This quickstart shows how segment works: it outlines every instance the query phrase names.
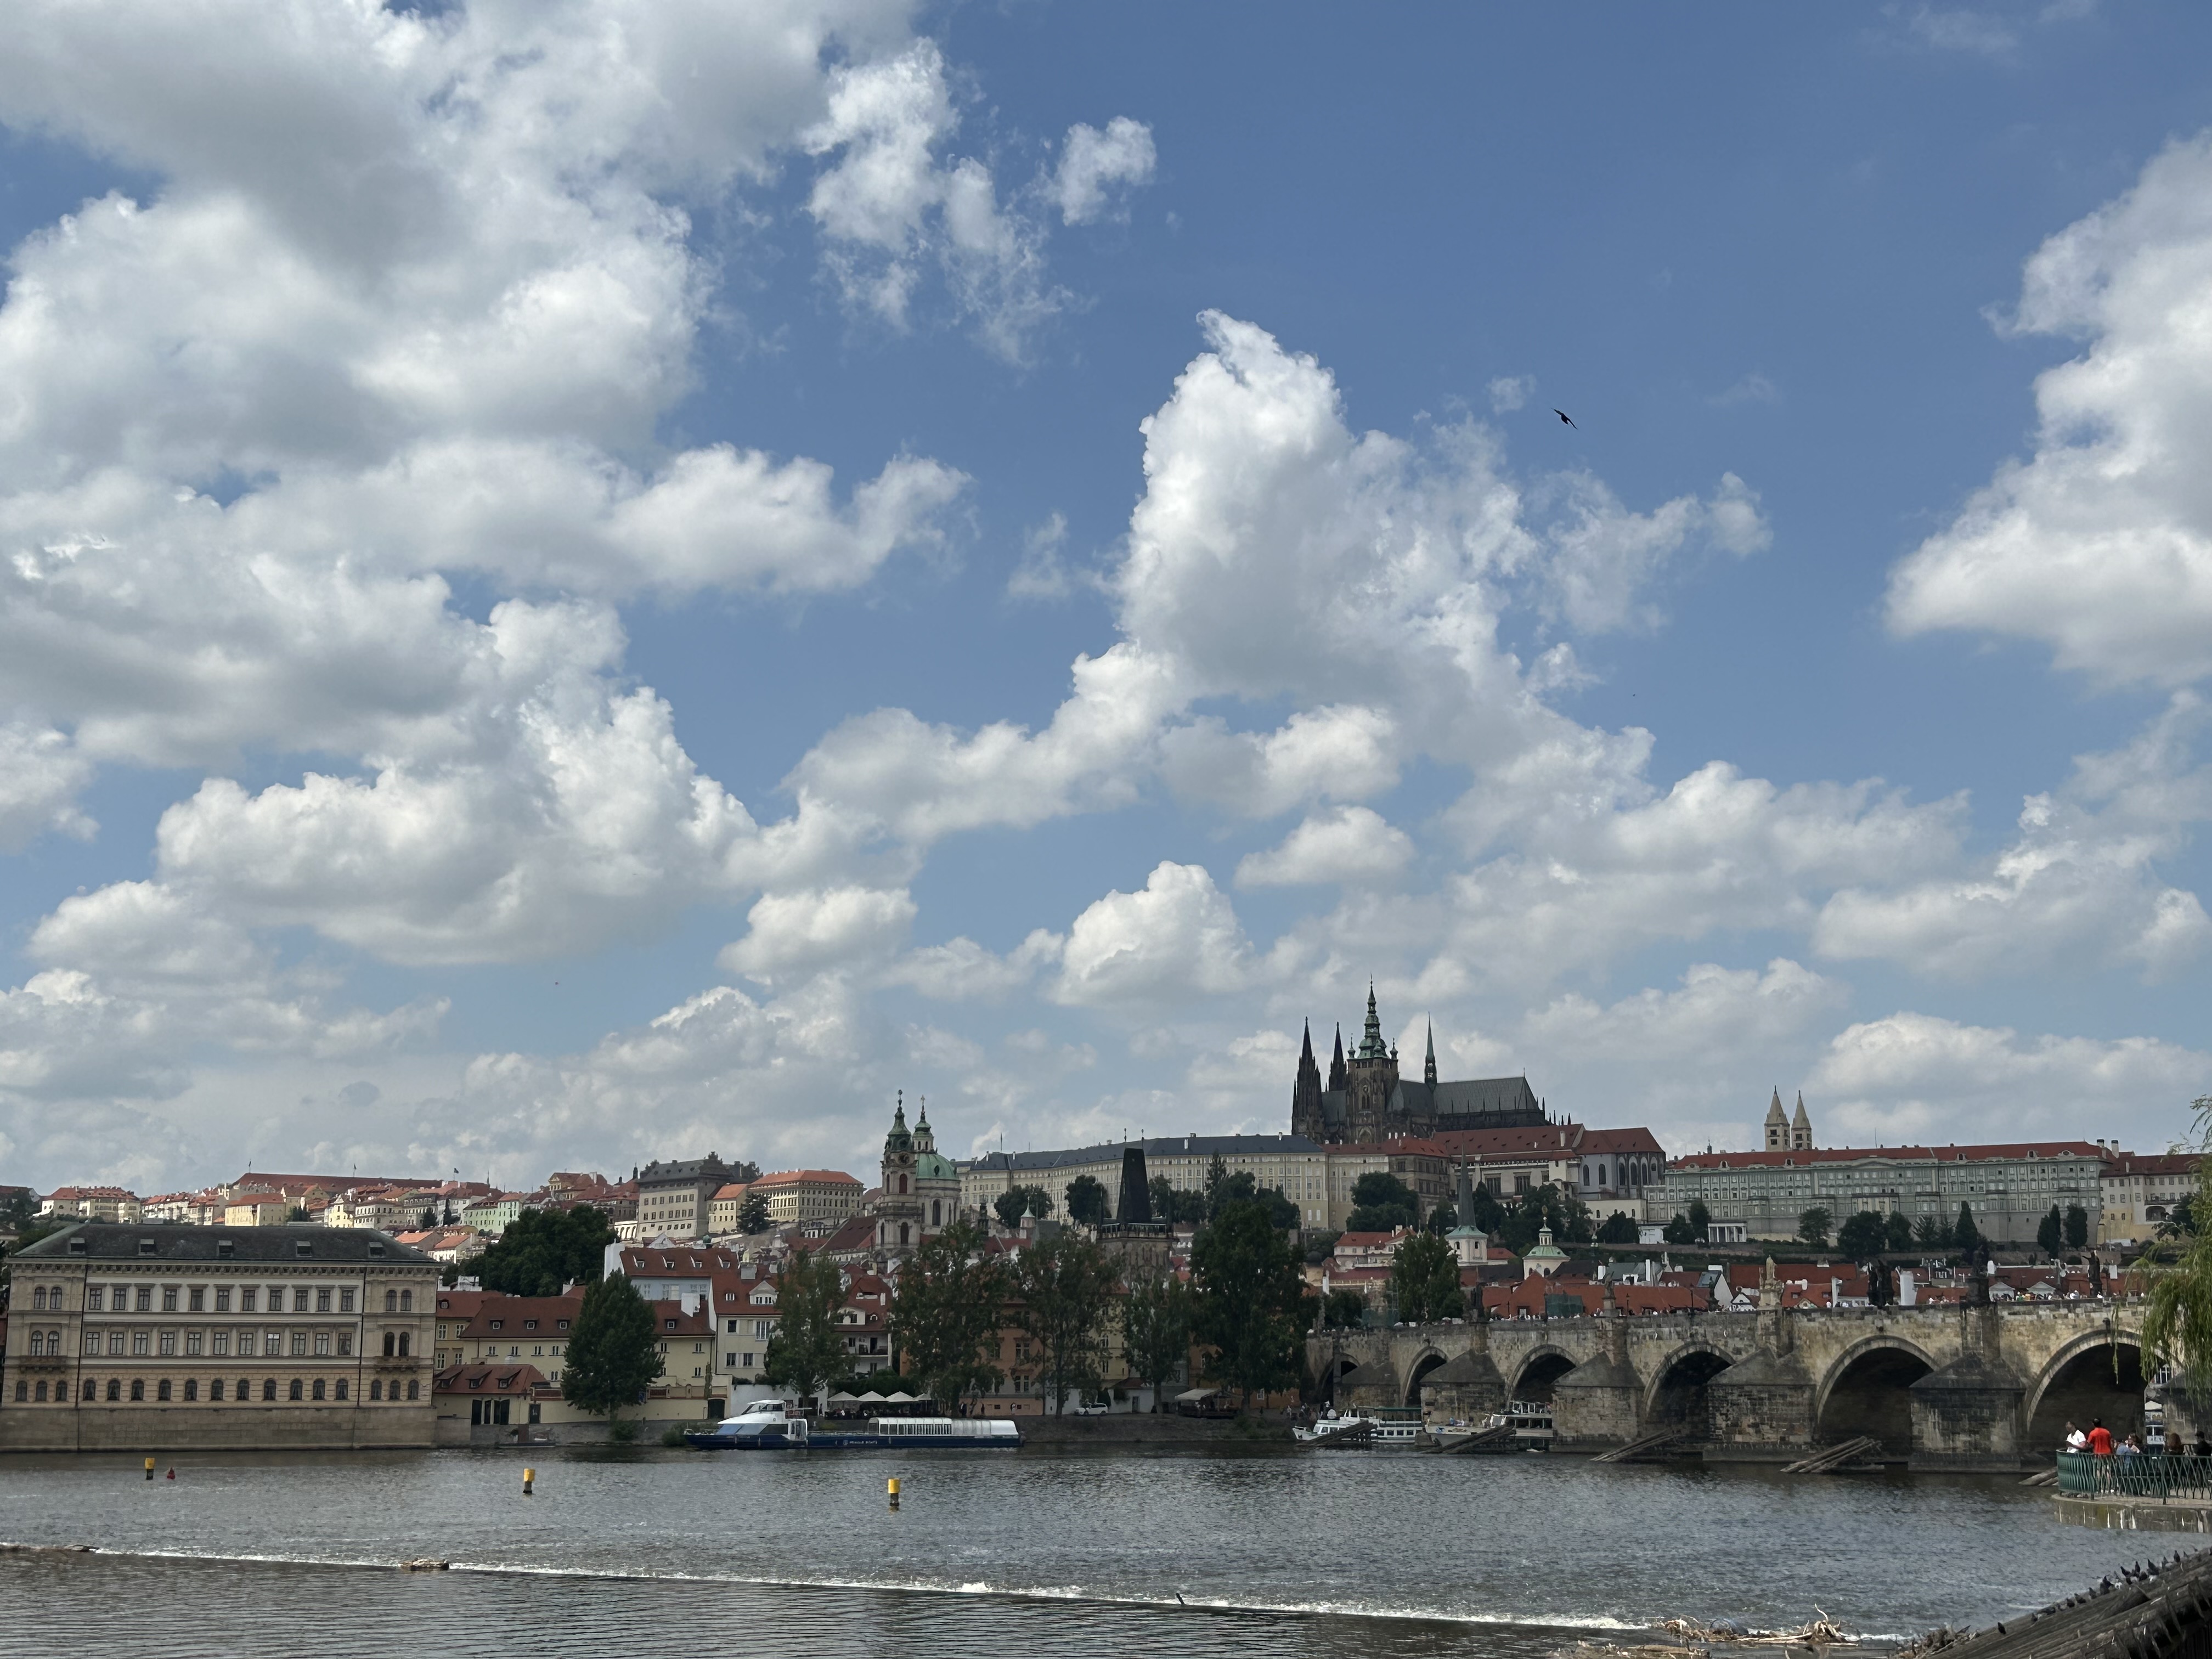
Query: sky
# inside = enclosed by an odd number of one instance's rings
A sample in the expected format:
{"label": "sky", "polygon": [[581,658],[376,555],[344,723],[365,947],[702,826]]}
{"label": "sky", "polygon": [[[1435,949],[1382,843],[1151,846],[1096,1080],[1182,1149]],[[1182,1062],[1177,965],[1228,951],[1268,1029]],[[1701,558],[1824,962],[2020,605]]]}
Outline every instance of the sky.
{"label": "sky", "polygon": [[1555,1115],[1652,1128],[1669,1152],[1753,1145],[1771,1090],[1804,1096],[1822,1145],[2100,1138],[2163,1149],[2212,1088],[2207,687],[2212,671],[2212,10],[2184,3],[1506,9],[550,0],[384,9],[364,0],[23,1],[0,74],[0,1182],[119,1182],[150,1194],[261,1169],[536,1180],[699,1153],[871,1173],[899,1089],[956,1156],[1151,1133],[1284,1131],[1301,1029],[1358,1028],[1370,983],[1410,1067],[1431,1027],[1445,1077],[1525,1073]]}

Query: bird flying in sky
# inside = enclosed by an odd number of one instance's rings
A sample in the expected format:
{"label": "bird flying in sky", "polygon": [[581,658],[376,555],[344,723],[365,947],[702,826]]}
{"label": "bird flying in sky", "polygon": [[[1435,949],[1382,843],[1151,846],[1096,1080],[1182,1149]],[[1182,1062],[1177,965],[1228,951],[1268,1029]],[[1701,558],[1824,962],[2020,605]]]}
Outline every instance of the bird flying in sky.
{"label": "bird flying in sky", "polygon": [[1562,422],[1575,429],[1579,429],[1576,423],[1565,412],[1555,408],[1553,412],[1559,416]]}

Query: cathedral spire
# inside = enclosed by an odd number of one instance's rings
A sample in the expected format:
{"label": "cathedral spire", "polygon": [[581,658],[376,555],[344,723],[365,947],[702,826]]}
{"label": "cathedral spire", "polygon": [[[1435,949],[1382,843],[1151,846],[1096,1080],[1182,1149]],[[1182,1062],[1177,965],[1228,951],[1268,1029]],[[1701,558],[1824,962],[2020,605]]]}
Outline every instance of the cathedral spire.
{"label": "cathedral spire", "polygon": [[1433,1037],[1433,1020],[1428,1022],[1424,1083],[1431,1089],[1435,1089],[1438,1081]]}
{"label": "cathedral spire", "polygon": [[1374,986],[1371,979],[1363,1036],[1356,1056],[1363,1061],[1380,1060],[1389,1057],[1389,1049],[1382,1035]]}
{"label": "cathedral spire", "polygon": [[1332,1091],[1343,1091],[1346,1083],[1346,1066],[1340,1023],[1336,1028],[1333,1057],[1328,1081],[1328,1089]]}
{"label": "cathedral spire", "polygon": [[1305,1023],[1301,1054],[1300,1068],[1302,1072],[1316,1064],[1310,1036],[1310,1023],[1309,1018]]}

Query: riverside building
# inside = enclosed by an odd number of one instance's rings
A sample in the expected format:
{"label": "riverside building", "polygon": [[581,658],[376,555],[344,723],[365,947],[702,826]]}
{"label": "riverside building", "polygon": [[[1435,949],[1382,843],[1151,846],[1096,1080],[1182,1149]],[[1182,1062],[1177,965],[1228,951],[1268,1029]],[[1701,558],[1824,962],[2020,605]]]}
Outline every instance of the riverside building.
{"label": "riverside building", "polygon": [[1828,1210],[1832,1227],[1860,1211],[1953,1224],[1965,1203],[1983,1237],[2006,1243],[2032,1242],[2051,1208],[2081,1205],[2094,1217],[2102,1203],[2102,1179],[2111,1152],[2091,1140],[1962,1146],[1858,1148],[1784,1147],[1768,1151],[1696,1154],[1669,1162],[1663,1183],[1646,1190],[1646,1218],[1663,1223],[1701,1199],[1714,1224],[1741,1226],[1749,1238],[1793,1238],[1803,1212],[1816,1207]]}
{"label": "riverside building", "polygon": [[36,1450],[380,1448],[428,1446],[434,1437],[429,1364],[439,1267],[430,1258],[372,1230],[295,1225],[233,1229],[172,1224],[82,1223],[45,1237],[11,1257],[11,1307],[0,1372],[0,1449]]}

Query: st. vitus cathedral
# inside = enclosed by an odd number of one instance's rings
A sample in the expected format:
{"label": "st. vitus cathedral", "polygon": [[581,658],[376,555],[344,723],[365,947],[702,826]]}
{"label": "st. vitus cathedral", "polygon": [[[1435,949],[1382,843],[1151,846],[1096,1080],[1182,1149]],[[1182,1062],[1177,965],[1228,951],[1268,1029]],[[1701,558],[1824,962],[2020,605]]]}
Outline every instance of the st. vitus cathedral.
{"label": "st. vitus cathedral", "polygon": [[1551,1121],[1524,1077],[1438,1082],[1432,1028],[1429,1030],[1423,1078],[1418,1082],[1401,1079],[1397,1051],[1382,1039],[1374,991],[1370,984],[1363,1037],[1349,1059],[1344,1051],[1340,1028],[1325,1088],[1307,1026],[1293,1093],[1291,1132],[1325,1144],[1368,1144],[1444,1132],[1541,1126]]}

